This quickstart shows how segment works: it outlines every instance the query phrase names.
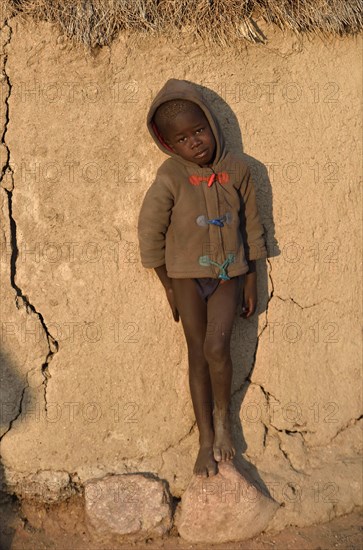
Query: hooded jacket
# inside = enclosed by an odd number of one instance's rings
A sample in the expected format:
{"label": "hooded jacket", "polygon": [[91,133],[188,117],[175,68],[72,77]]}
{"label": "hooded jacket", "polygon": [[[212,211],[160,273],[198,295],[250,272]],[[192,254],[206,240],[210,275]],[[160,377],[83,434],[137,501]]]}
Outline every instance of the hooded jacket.
{"label": "hooded jacket", "polygon": [[[183,80],[169,79],[152,102],[147,117],[147,126],[152,137],[160,149],[170,157],[160,167],[153,182],[145,195],[138,218],[138,235],[142,265],[146,268],[155,268],[165,264],[168,276],[172,278],[191,278],[208,277],[226,279],[248,272],[248,261],[268,257],[257,209],[254,188],[249,167],[241,160],[230,153],[226,148],[218,122],[204,98],[193,84]],[[170,149],[163,141],[153,120],[157,108],[164,102],[177,98],[190,100],[200,107],[208,120],[216,141],[216,151],[213,164],[202,167],[193,162],[185,160]]]}

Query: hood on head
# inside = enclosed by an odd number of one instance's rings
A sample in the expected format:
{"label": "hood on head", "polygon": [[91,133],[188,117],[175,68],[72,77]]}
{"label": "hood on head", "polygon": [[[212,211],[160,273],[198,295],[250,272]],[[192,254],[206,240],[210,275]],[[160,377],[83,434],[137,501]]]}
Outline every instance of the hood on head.
{"label": "hood on head", "polygon": [[203,111],[209,123],[215,138],[216,144],[216,154],[213,164],[217,164],[221,159],[224,149],[224,144],[223,135],[220,129],[218,122],[202,94],[194,84],[185,80],[169,79],[155,97],[149,110],[147,117],[147,127],[152,137],[160,149],[168,155],[177,159],[186,164],[190,165],[194,163],[185,160],[171,150],[171,149],[163,140],[153,119],[155,113],[158,107],[164,102],[175,99],[183,99],[191,101],[197,104]]}

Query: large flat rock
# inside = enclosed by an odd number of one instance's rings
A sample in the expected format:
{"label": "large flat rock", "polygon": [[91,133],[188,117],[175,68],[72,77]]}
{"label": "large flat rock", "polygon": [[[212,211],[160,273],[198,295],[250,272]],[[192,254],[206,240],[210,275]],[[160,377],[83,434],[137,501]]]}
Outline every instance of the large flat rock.
{"label": "large flat rock", "polygon": [[266,528],[279,506],[274,500],[264,495],[240,474],[230,462],[219,465],[219,474],[210,478],[205,478],[193,476],[182,498],[181,505],[176,518],[178,530],[181,537],[191,542],[199,543],[219,543],[245,540],[257,535]]}

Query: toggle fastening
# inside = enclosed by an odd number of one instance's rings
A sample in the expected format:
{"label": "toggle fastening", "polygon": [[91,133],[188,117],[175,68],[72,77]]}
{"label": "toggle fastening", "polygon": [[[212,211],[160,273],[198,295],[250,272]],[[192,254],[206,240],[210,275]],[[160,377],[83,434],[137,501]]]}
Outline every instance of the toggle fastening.
{"label": "toggle fastening", "polygon": [[210,259],[208,255],[199,257],[199,264],[203,266],[215,265],[215,266],[219,267],[220,271],[218,278],[225,280],[229,280],[230,278],[227,274],[226,270],[229,265],[234,262],[235,258],[235,254],[228,254],[228,255],[225,261],[221,264],[218,263]]}
{"label": "toggle fastening", "polygon": [[199,186],[203,181],[207,181],[207,187],[210,188],[216,180],[221,184],[223,185],[228,183],[229,181],[229,176],[228,172],[222,172],[218,173],[214,173],[207,177],[202,176],[194,175],[189,176],[189,182],[194,186]]}
{"label": "toggle fastening", "polygon": [[224,223],[230,224],[232,220],[232,216],[230,212],[227,212],[226,214],[217,218],[212,219],[208,219],[205,215],[198,216],[196,220],[196,223],[200,226],[205,226],[209,224],[215,225],[219,227],[224,227]]}

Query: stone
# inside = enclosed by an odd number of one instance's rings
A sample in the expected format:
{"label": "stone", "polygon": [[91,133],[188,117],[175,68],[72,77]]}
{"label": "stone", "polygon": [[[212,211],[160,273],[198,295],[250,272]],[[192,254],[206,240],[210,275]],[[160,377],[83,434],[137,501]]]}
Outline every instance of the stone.
{"label": "stone", "polygon": [[94,537],[111,538],[123,537],[127,539],[138,540],[161,536],[168,532],[172,524],[171,498],[165,484],[162,480],[140,474],[127,474],[123,475],[108,475],[100,479],[92,479],[85,483],[85,505],[87,524],[90,532]]}
{"label": "stone", "polygon": [[32,502],[53,503],[68,499],[74,492],[70,476],[67,472],[50,470],[42,470],[26,476],[22,476],[15,472],[7,471],[6,486],[8,491],[17,495],[18,499],[25,500],[31,500]]}
{"label": "stone", "polygon": [[240,474],[231,463],[220,463],[218,475],[208,478],[193,476],[183,496],[176,515],[176,523],[180,536],[188,541],[196,543],[220,543],[246,540],[259,534],[265,529],[279,507],[278,503],[263,494]]}

